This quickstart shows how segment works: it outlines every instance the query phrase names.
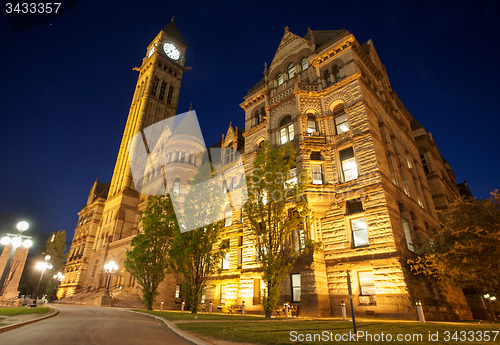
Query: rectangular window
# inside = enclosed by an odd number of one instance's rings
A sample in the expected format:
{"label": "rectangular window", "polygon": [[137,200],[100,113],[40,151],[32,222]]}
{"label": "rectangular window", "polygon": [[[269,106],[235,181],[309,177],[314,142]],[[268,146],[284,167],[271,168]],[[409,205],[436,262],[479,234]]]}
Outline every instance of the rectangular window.
{"label": "rectangular window", "polygon": [[323,184],[323,179],[321,165],[313,165],[312,168],[312,183],[315,184]]}
{"label": "rectangular window", "polygon": [[253,299],[253,305],[257,305],[261,304],[261,280],[259,279],[252,279],[254,280]]}
{"label": "rectangular window", "polygon": [[297,176],[297,168],[293,168],[291,169],[290,169],[288,174],[288,178],[286,181],[286,182],[289,186],[290,187],[295,187],[298,181]]}
{"label": "rectangular window", "polygon": [[357,167],[354,155],[354,152],[352,147],[339,151],[341,163],[343,182],[346,182],[357,179],[358,177]]}
{"label": "rectangular window", "polygon": [[220,302],[221,304],[225,304],[226,294],[227,285],[221,285],[220,296]]}
{"label": "rectangular window", "polygon": [[415,250],[413,244],[410,227],[408,222],[405,218],[401,218],[403,228],[407,244],[408,250],[412,251],[413,252]]}
{"label": "rectangular window", "polygon": [[359,283],[361,291],[361,295],[375,295],[376,293],[375,289],[373,273],[372,271],[367,271],[369,272],[360,272],[358,273],[359,279]]}
{"label": "rectangular window", "polygon": [[353,246],[356,247],[360,247],[367,246],[369,245],[367,229],[365,218],[363,217],[364,218],[359,218],[350,220],[352,233]]}
{"label": "rectangular window", "polygon": [[228,253],[226,253],[223,258],[222,263],[222,270],[228,270],[229,268],[229,264],[230,254]]}
{"label": "rectangular window", "polygon": [[309,117],[307,121],[307,133],[311,134],[309,133],[317,132],[316,127],[316,122],[314,118],[313,117]]}
{"label": "rectangular window", "polygon": [[287,142],[287,132],[286,128],[282,128],[280,131],[281,144],[283,145],[284,144]]}
{"label": "rectangular window", "polygon": [[335,119],[335,123],[336,127],[337,135],[348,131],[349,129],[349,125],[347,119],[347,114],[345,113],[341,115],[336,117]]}
{"label": "rectangular window", "polygon": [[240,269],[242,266],[242,260],[243,252],[243,248],[238,248],[238,268]]}
{"label": "rectangular window", "polygon": [[232,211],[230,205],[228,205],[225,210],[224,216],[225,218],[225,227],[231,226],[232,224]]}
{"label": "rectangular window", "polygon": [[178,284],[176,285],[175,298],[180,298],[181,286],[182,285]]}
{"label": "rectangular window", "polygon": [[348,200],[346,203],[346,215],[354,214],[363,212],[364,211],[362,203],[363,202],[359,199],[351,199],[353,200]]}
{"label": "rectangular window", "polygon": [[295,302],[300,302],[301,300],[301,278],[300,274],[291,274],[292,292],[292,301]]}
{"label": "rectangular window", "polygon": [[289,141],[292,141],[294,138],[294,128],[293,124],[292,124],[288,126],[289,137]]}
{"label": "rectangular window", "polygon": [[159,97],[160,100],[164,101],[165,92],[166,88],[166,82],[162,82],[160,90]]}

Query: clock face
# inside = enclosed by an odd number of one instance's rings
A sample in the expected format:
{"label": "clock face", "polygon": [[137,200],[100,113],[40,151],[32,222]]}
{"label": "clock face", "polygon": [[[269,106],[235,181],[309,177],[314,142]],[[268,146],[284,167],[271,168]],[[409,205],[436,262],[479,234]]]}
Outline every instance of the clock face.
{"label": "clock face", "polygon": [[180,56],[180,53],[176,46],[171,43],[168,42],[163,45],[163,47],[164,51],[167,56],[173,60],[178,60]]}
{"label": "clock face", "polygon": [[150,58],[148,57],[152,57],[151,56],[154,52],[154,46],[153,46],[148,53],[147,57]]}

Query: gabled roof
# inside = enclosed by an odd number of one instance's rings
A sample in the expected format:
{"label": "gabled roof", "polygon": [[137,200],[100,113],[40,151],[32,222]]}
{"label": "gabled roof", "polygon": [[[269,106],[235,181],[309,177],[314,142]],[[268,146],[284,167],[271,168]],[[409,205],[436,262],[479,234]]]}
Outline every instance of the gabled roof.
{"label": "gabled roof", "polygon": [[322,46],[334,40],[347,33],[349,32],[346,30],[309,30],[303,38],[309,41],[312,39],[311,31],[313,35],[316,43],[316,49],[318,49]]}
{"label": "gabled roof", "polygon": [[164,32],[185,46],[186,46],[186,44],[181,35],[172,17],[172,20],[168,25],[164,27],[162,31]]}

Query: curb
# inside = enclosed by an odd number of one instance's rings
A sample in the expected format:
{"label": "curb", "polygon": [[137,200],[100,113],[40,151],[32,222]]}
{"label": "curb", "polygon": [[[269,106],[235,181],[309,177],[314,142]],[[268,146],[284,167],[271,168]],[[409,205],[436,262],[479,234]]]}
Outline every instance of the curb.
{"label": "curb", "polygon": [[147,315],[147,316],[156,318],[157,320],[161,320],[165,325],[175,333],[181,337],[197,345],[209,345],[209,344],[198,339],[185,333],[179,329],[179,328],[162,317],[146,313],[138,312],[130,310],[125,310],[125,311],[143,315]]}
{"label": "curb", "polygon": [[48,307],[54,309],[54,312],[48,315],[43,316],[41,317],[26,321],[21,322],[6,326],[0,327],[0,333],[1,333],[14,329],[30,324],[36,322],[56,316],[59,312],[60,311],[56,308],[52,306],[48,305]]}

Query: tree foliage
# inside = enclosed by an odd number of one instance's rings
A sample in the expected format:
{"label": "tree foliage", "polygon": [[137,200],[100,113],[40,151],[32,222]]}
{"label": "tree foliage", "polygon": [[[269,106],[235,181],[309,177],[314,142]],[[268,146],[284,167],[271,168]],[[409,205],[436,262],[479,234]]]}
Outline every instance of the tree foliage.
{"label": "tree foliage", "polygon": [[223,254],[222,250],[214,248],[214,244],[218,243],[220,230],[223,225],[222,221],[206,225],[206,219],[213,219],[212,215],[221,214],[221,200],[220,184],[210,183],[212,176],[210,164],[201,166],[192,183],[189,191],[184,200],[184,218],[194,230],[183,232],[179,231],[186,224],[180,224],[180,228],[177,229],[170,252],[170,263],[173,270],[184,277],[182,293],[192,313],[197,313],[206,282],[208,277],[220,271],[219,264]]}
{"label": "tree foliage", "polygon": [[59,283],[52,277],[59,272],[64,273],[64,267],[67,259],[68,253],[65,254],[66,248],[66,234],[65,230],[60,230],[51,235],[41,247],[34,259],[27,263],[20,282],[19,287],[22,294],[34,295],[40,279],[41,272],[35,268],[37,262],[45,262],[45,256],[49,254],[51,258],[48,262],[52,264],[53,268],[49,270],[45,270],[40,284],[39,294],[50,296],[56,293],[55,289]]}
{"label": "tree foliage", "polygon": [[166,196],[157,196],[151,197],[141,219],[143,226],[143,230],[134,237],[131,242],[132,249],[126,252],[127,257],[124,263],[126,270],[138,281],[142,288],[143,297],[143,301],[148,310],[151,310],[156,296],[158,295],[157,287],[164,280],[169,268],[169,261],[168,252],[171,246],[172,239],[178,228],[177,222],[172,203],[169,196]]}
{"label": "tree foliage", "polygon": [[470,286],[475,287],[477,291],[500,293],[500,194],[497,190],[491,193],[492,197],[488,199],[459,200],[448,209],[440,212],[441,229],[431,236],[431,241],[419,251],[421,255],[415,260],[409,260],[410,265],[416,274],[423,274],[448,281],[462,287]]}
{"label": "tree foliage", "polygon": [[245,213],[249,221],[249,226],[260,262],[263,269],[262,278],[267,287],[267,295],[263,299],[263,305],[267,318],[275,310],[280,296],[279,284],[287,277],[292,266],[296,259],[309,248],[316,246],[308,237],[309,230],[305,227],[312,216],[304,191],[309,179],[305,170],[295,179],[290,174],[291,167],[295,166],[295,150],[290,143],[274,150],[267,141],[260,148],[254,163],[254,167],[248,181],[248,200],[245,206]]}

